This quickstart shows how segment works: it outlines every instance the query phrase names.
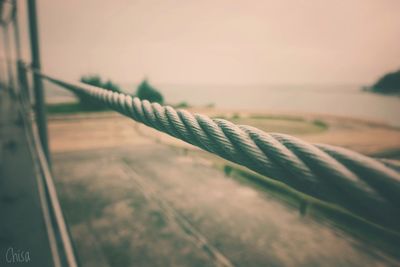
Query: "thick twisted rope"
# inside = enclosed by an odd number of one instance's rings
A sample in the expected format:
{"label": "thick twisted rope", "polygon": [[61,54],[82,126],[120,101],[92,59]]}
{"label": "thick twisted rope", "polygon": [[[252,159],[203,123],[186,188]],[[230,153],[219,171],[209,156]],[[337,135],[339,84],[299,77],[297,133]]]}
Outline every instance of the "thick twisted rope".
{"label": "thick twisted rope", "polygon": [[282,182],[302,192],[323,200],[337,204],[372,221],[399,230],[400,220],[400,177],[399,173],[377,160],[343,148],[319,144],[310,144],[292,136],[274,133],[267,133],[250,126],[236,125],[226,120],[220,119],[213,119],[200,114],[193,114],[185,110],[176,110],[169,106],[164,106],[124,94],[80,83],[67,82],[36,72],[36,74],[58,85],[78,93],[82,93],[139,122],[234,162],[247,167],[256,172]]}

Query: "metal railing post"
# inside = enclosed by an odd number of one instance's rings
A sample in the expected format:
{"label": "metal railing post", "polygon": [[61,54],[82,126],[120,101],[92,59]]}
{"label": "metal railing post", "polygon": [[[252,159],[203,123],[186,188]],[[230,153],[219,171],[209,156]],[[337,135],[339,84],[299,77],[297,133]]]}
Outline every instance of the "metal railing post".
{"label": "metal railing post", "polygon": [[29,104],[31,99],[27,80],[27,76],[24,62],[22,61],[21,50],[20,33],[18,15],[18,1],[14,1],[13,6],[12,20],[12,24],[14,31],[14,38],[16,57],[17,77],[17,82],[19,85],[20,89],[20,93],[25,97]]}
{"label": "metal railing post", "polygon": [[31,96],[29,91],[29,87],[27,78],[26,67],[23,61],[19,60],[17,63],[18,75],[18,79],[19,85],[21,89],[21,94],[23,98],[27,101],[27,103],[31,104]]}
{"label": "metal railing post", "polygon": [[3,39],[5,55],[5,58],[4,58],[7,70],[7,77],[8,91],[9,89],[12,93],[13,95],[15,89],[13,85],[13,72],[11,64],[12,64],[12,57],[10,48],[9,37],[8,25],[6,24],[5,23],[2,27],[3,33]]}
{"label": "metal railing post", "polygon": [[[39,134],[40,140],[47,160],[50,165],[50,157],[48,143],[47,125],[45,108],[45,104],[43,86],[41,77],[34,72],[32,72],[33,78],[33,83],[35,99],[35,108],[37,123]],[[32,68],[39,71],[41,66],[40,61],[40,56],[38,34],[37,17],[36,4],[36,0],[27,0],[28,8],[29,29],[30,37],[31,50],[32,64]]]}
{"label": "metal railing post", "polygon": [[19,61],[22,59],[21,54],[20,32],[19,30],[18,11],[18,1],[14,1],[13,5],[12,18],[12,24],[14,31],[14,42],[15,46],[16,56],[17,61]]}

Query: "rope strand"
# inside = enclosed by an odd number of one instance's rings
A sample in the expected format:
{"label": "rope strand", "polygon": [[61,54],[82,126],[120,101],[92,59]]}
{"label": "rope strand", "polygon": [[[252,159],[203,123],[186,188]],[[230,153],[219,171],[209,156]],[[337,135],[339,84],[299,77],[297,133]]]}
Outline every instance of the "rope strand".
{"label": "rope strand", "polygon": [[323,200],[337,204],[370,220],[399,230],[400,220],[400,177],[399,173],[377,160],[343,148],[318,144],[314,145],[288,135],[273,133],[269,134],[251,126],[237,125],[223,119],[213,119],[200,114],[192,114],[185,110],[176,110],[169,106],[164,106],[124,94],[111,91],[86,84],[66,82],[32,70],[37,74],[53,83],[75,92],[83,93],[97,100],[112,109],[139,122],[175,137],[209,152],[216,154],[228,160],[247,167],[256,172],[282,182],[302,192]]}

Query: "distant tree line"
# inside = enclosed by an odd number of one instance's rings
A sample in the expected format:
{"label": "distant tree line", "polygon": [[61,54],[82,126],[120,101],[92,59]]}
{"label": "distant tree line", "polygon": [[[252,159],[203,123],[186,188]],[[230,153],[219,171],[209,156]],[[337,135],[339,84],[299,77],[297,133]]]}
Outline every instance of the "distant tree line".
{"label": "distant tree line", "polygon": [[[103,82],[100,76],[96,75],[87,75],[89,76],[85,76],[81,77],[80,81],[83,83],[98,87],[99,87],[110,90],[114,92],[121,92],[121,91],[120,87],[116,84],[109,80]],[[75,93],[79,100],[79,103],[82,109],[87,111],[104,110],[108,108],[96,100],[90,97],[85,94],[78,91],[75,92]]]}
{"label": "distant tree line", "polygon": [[[142,100],[146,99],[150,102],[156,102],[162,104],[164,103],[164,98],[162,94],[145,79],[138,86],[135,94],[132,94],[132,96],[136,96]],[[103,81],[99,75],[89,75],[85,76],[82,76],[80,80],[83,83],[102,88],[110,90],[114,92],[123,92],[119,86],[110,80]],[[82,109],[88,111],[104,110],[108,108],[96,100],[91,98],[84,94],[79,92],[75,92],[76,96],[78,97],[79,103]]]}

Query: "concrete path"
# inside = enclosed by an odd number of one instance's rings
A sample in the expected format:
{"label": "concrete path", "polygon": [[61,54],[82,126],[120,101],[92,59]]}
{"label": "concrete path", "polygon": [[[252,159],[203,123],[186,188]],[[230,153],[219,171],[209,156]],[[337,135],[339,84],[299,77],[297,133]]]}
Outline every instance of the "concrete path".
{"label": "concrete path", "polygon": [[149,141],[145,144],[128,145],[119,147],[63,152],[54,155],[54,171],[61,202],[74,239],[82,266],[257,266],[396,266],[396,261],[380,254],[369,247],[322,222],[300,215],[298,210],[291,208],[265,192],[228,177],[214,167],[212,162],[198,153],[186,154],[184,149]]}

